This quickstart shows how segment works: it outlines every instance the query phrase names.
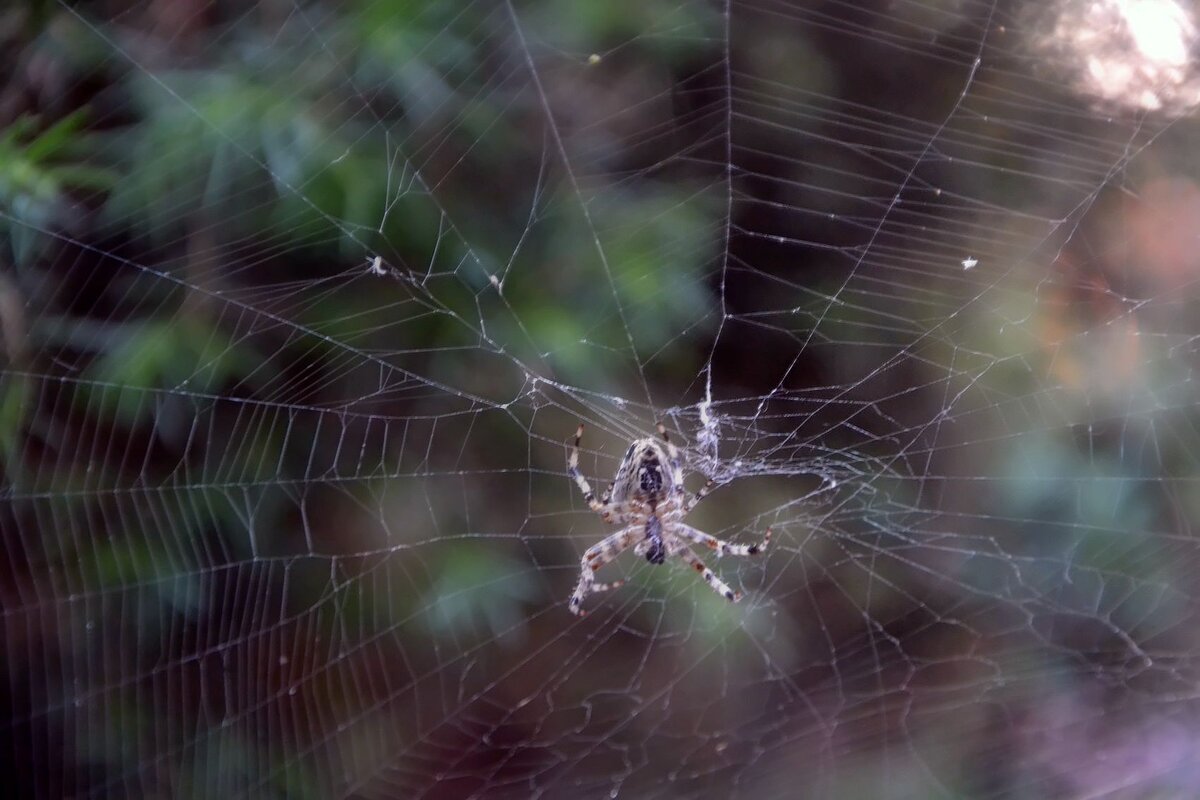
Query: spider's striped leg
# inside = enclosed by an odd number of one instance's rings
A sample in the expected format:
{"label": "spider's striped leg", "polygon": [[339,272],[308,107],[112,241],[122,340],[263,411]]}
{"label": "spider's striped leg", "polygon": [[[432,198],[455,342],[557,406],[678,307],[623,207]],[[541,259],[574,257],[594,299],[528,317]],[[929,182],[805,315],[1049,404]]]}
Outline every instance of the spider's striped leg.
{"label": "spider's striped leg", "polygon": [[684,506],[686,502],[682,467],[678,449],[671,441],[664,425],[660,421],[657,425],[657,429],[665,444],[671,462],[672,480],[674,487],[674,493],[680,507]]}
{"label": "spider's striped leg", "polygon": [[666,445],[671,462],[674,490],[680,511],[685,515],[711,491],[715,484],[713,480],[709,479],[704,487],[693,495],[688,496],[684,487],[684,483],[682,465],[679,458],[679,451],[669,438],[668,432],[660,422],[657,428]]}
{"label": "spider's striped leg", "polygon": [[682,513],[685,515],[691,511],[712,489],[715,485],[715,481],[709,479],[704,487],[686,499],[682,504]]}
{"label": "spider's striped leg", "polygon": [[637,526],[630,526],[610,535],[586,551],[581,560],[581,570],[579,580],[569,602],[569,609],[576,615],[583,615],[582,604],[587,595],[617,588],[624,584],[621,580],[606,584],[596,583],[594,573],[614,559],[622,552],[636,543],[639,537]]}
{"label": "spider's striped leg", "polygon": [[569,609],[577,616],[586,616],[587,612],[582,609],[583,602],[587,595],[599,593],[618,588],[625,584],[625,580],[620,580],[609,583],[597,583],[593,581],[587,582],[585,587],[583,577],[569,601]]}
{"label": "spider's striped leg", "polygon": [[771,541],[772,529],[768,527],[761,542],[749,545],[738,545],[719,539],[681,522],[676,522],[671,531],[681,537],[705,546],[721,555],[744,556],[751,556],[760,554],[765,551]]}
{"label": "spider's striped leg", "polygon": [[592,510],[602,516],[606,522],[611,521],[611,510],[606,499],[610,496],[611,489],[606,493],[604,502],[597,501],[593,490],[578,468],[579,452],[584,426],[580,423],[577,429],[573,445],[568,458],[568,474],[575,482],[584,496],[585,501]]}
{"label": "spider's striped leg", "polygon": [[701,574],[703,578],[713,590],[731,602],[738,602],[742,597],[742,593],[734,591],[719,578],[693,553],[685,546],[681,546],[672,553],[677,556]]}
{"label": "spider's striped leg", "polygon": [[581,563],[590,567],[593,572],[597,571],[602,567],[616,558],[619,554],[633,545],[640,539],[641,525],[631,525],[612,534],[591,547],[585,552]]}

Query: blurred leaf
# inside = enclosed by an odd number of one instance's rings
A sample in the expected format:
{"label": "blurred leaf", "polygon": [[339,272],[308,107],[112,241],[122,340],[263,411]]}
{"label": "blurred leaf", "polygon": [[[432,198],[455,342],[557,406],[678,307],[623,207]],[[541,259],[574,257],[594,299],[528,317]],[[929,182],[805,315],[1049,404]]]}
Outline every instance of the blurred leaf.
{"label": "blurred leaf", "polygon": [[522,621],[527,617],[525,605],[537,599],[539,592],[530,579],[524,565],[486,548],[453,548],[440,565],[435,581],[424,597],[426,625],[434,635],[469,636],[473,633],[502,639],[516,636],[523,639]]}
{"label": "blurred leaf", "polygon": [[[715,324],[716,296],[705,279],[706,270],[714,269],[721,240],[713,234],[717,207],[704,195],[647,186],[641,193],[612,192],[590,203],[592,223],[603,247],[608,272],[593,249],[578,246],[594,238],[581,215],[571,212],[578,198],[566,197],[563,215],[574,223],[556,225],[546,261],[561,266],[550,278],[558,295],[571,299],[559,304],[546,304],[546,272],[537,270],[525,284],[519,276],[506,283],[506,296],[518,309],[536,340],[562,343],[555,353],[557,366],[570,381],[595,380],[605,373],[604,352],[622,348],[631,337],[644,358],[679,340],[679,331],[697,332]],[[681,370],[691,369],[686,362],[678,362]]]}
{"label": "blurred leaf", "polygon": [[[158,76],[171,90],[166,93],[157,82],[147,81],[134,85],[145,119],[132,129],[110,139],[114,157],[123,161],[127,175],[110,198],[107,210],[109,220],[119,225],[136,224],[152,237],[164,240],[181,234],[191,215],[204,208],[227,215],[218,221],[250,231],[262,226],[269,211],[261,206],[264,190],[273,194],[284,184],[300,180],[298,165],[317,154],[305,155],[312,139],[303,98],[280,92],[248,75],[220,70],[195,74],[179,73]],[[264,164],[277,171],[273,176],[263,169]]]}
{"label": "blurred leaf", "polygon": [[[28,160],[36,162],[44,162],[60,151],[71,145],[77,133],[81,130],[86,114],[85,109],[79,109],[55,123],[32,141],[25,148],[25,156]],[[19,129],[20,125],[14,125],[13,131]]]}
{"label": "blurred leaf", "polygon": [[468,34],[479,22],[477,13],[464,13],[464,6],[416,0],[382,3],[371,0],[358,0],[356,12],[346,15],[348,38],[355,43],[361,78],[371,86],[389,85],[404,104],[406,115],[417,126],[435,115],[452,115],[456,113],[455,90],[450,79],[464,80],[475,71],[480,53],[468,39]]}
{"label": "blurred leaf", "polygon": [[583,0],[560,2],[539,4],[534,11],[539,36],[553,42],[555,46],[580,52],[600,51],[617,42],[635,40],[658,56],[665,56],[670,59],[683,58],[696,54],[696,41],[719,40],[721,19],[716,5],[682,4],[665,0],[612,0],[600,3]]}
{"label": "blurred leaf", "polygon": [[0,135],[0,212],[0,238],[7,239],[16,264],[25,264],[40,255],[47,240],[44,231],[69,222],[60,218],[65,196],[70,189],[109,190],[116,182],[116,175],[109,169],[89,164],[85,161],[88,139],[82,128],[87,115],[86,109],[79,109],[35,136],[38,121],[33,117],[21,117]]}
{"label": "blurred leaf", "polygon": [[91,378],[103,385],[85,402],[96,403],[101,411],[114,416],[122,424],[132,426],[147,419],[155,410],[143,390],[168,390],[186,387],[192,391],[227,391],[232,384],[251,380],[259,364],[249,351],[218,329],[193,319],[147,322],[124,329],[118,341],[99,358],[91,371]]}

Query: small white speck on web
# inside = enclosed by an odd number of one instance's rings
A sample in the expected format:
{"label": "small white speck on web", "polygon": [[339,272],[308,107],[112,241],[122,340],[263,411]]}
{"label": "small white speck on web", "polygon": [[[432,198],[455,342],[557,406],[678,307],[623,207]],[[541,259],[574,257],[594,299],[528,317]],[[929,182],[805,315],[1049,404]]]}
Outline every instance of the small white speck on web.
{"label": "small white speck on web", "polygon": [[369,263],[368,269],[368,273],[377,276],[384,276],[388,275],[386,267],[383,266],[382,257],[377,255],[368,259]]}
{"label": "small white speck on web", "polygon": [[975,267],[979,262],[977,258],[971,257],[967,257],[961,261],[962,266],[964,270],[969,270]]}

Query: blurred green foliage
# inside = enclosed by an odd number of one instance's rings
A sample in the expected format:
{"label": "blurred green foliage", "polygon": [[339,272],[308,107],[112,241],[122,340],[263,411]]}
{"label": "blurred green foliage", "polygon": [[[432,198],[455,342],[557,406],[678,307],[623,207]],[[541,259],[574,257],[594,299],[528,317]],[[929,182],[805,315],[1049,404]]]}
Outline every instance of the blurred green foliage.
{"label": "blurred green foliage", "polygon": [[498,639],[503,645],[517,646],[524,644],[526,637],[522,622],[528,617],[528,607],[540,599],[540,593],[527,564],[480,547],[458,546],[447,550],[433,567],[436,578],[420,600],[425,624],[433,636],[459,642],[466,640],[484,641]]}
{"label": "blurred green foliage", "polygon": [[560,2],[538,4],[534,9],[537,27],[554,33],[556,45],[578,53],[603,53],[611,43],[650,39],[653,44],[649,48],[653,57],[671,61],[697,56],[697,42],[709,39],[716,41],[723,35],[723,17],[719,4],[678,3],[667,0],[613,0],[601,4],[584,0]]}
{"label": "blurred green foliage", "polygon": [[[278,205],[287,199],[308,197],[307,184],[346,147],[344,143],[329,138],[329,130],[312,113],[312,105],[303,94],[280,94],[278,86],[253,74],[247,65],[233,64],[223,69],[134,79],[133,91],[143,118],[132,130],[111,135],[112,156],[122,165],[122,178],[107,201],[107,214],[114,224],[135,224],[158,240],[170,240],[185,234],[191,223],[232,202],[242,213],[221,218],[223,238],[265,233],[293,245],[314,235],[311,229],[295,219],[296,207],[281,215]],[[351,192],[344,183],[339,194],[344,203]],[[352,167],[342,171],[346,179],[357,177]],[[325,213],[341,212],[342,208],[330,203]],[[312,205],[329,195],[318,193]]]}
{"label": "blurred green foliage", "polygon": [[62,207],[69,202],[68,194],[73,190],[104,191],[116,184],[116,173],[89,161],[93,145],[84,130],[87,113],[85,109],[79,109],[40,131],[37,117],[23,116],[0,133],[0,240],[7,245],[8,256],[16,266],[27,264],[44,253],[57,226],[69,221]]}
{"label": "blurred green foliage", "polygon": [[163,416],[162,399],[169,396],[152,390],[206,392],[243,389],[248,392],[268,379],[260,370],[261,363],[248,348],[202,318],[188,316],[183,318],[156,320],[123,326],[110,345],[94,363],[88,373],[100,387],[94,396],[82,396],[82,401],[88,408],[129,428]]}

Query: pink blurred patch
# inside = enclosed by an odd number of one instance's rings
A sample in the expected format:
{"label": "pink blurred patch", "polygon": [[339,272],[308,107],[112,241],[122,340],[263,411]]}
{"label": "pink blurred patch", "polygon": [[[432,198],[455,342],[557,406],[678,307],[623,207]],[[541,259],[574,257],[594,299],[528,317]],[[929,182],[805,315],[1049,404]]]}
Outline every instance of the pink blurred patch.
{"label": "pink blurred patch", "polygon": [[1068,787],[1067,795],[1073,797],[1091,797],[1200,796],[1200,731],[1183,723],[1157,720],[1152,725],[1138,719],[1118,720],[1097,713],[1098,702],[1085,702],[1085,697],[1066,695],[1043,704],[1030,720],[1030,731],[1039,731],[1027,739],[1026,767],[1043,775],[1052,775],[1056,786]]}
{"label": "pink blurred patch", "polygon": [[1127,201],[1125,224],[1114,227],[1113,235],[1120,238],[1112,243],[1115,252],[1120,253],[1128,267],[1153,282],[1153,288],[1163,289],[1189,283],[1200,273],[1200,189],[1193,181],[1182,178],[1160,178],[1149,183],[1137,196]]}

